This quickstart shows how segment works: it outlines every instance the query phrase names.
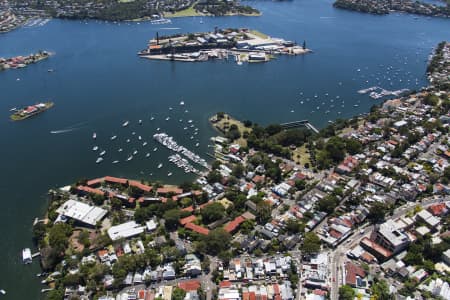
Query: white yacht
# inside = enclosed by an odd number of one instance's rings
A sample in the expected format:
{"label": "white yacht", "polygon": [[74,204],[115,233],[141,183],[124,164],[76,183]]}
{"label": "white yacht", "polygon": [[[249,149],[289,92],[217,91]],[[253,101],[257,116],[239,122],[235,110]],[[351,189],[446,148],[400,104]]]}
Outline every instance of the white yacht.
{"label": "white yacht", "polygon": [[115,135],[113,136],[109,139],[114,140],[118,137]]}
{"label": "white yacht", "polygon": [[130,121],[125,121],[122,125],[122,127],[124,127],[128,126],[129,122]]}
{"label": "white yacht", "polygon": [[100,157],[98,158],[97,158],[96,162],[97,164],[103,161],[103,159],[104,158]]}
{"label": "white yacht", "polygon": [[92,149],[93,151],[97,151],[98,150],[98,146],[94,146]]}
{"label": "white yacht", "polygon": [[161,163],[157,166],[159,170],[161,167],[162,169],[163,164]]}
{"label": "white yacht", "polygon": [[101,156],[104,156],[102,155],[106,154],[106,150],[104,150],[98,154]]}

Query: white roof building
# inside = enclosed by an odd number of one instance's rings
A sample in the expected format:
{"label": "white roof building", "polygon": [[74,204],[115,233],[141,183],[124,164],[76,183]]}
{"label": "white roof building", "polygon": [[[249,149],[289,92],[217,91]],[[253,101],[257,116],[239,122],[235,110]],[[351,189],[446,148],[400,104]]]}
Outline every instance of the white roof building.
{"label": "white roof building", "polygon": [[108,234],[110,238],[114,241],[119,239],[122,238],[126,239],[140,234],[144,232],[144,226],[141,226],[134,221],[129,221],[131,222],[124,223],[116,226],[112,226],[112,227],[108,229]]}
{"label": "white roof building", "polygon": [[106,210],[99,207],[91,206],[76,200],[70,199],[57,209],[56,212],[64,216],[89,225],[94,226],[103,219],[103,217],[107,214]]}

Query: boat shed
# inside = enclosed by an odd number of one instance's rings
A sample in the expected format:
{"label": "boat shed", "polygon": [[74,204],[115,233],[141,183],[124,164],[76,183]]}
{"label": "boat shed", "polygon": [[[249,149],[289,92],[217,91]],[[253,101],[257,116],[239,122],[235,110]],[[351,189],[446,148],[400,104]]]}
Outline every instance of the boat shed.
{"label": "boat shed", "polygon": [[91,226],[95,226],[98,222],[102,220],[107,213],[106,210],[99,207],[89,205],[82,202],[70,199],[57,209],[56,212],[66,217],[71,218],[81,223]]}

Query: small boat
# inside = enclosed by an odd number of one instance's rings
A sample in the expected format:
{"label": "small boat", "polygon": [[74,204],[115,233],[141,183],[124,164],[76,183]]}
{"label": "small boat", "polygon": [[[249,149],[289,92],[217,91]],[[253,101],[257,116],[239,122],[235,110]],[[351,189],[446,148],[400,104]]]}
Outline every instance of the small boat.
{"label": "small boat", "polygon": [[93,151],[97,151],[98,150],[98,146],[94,146],[92,149]]}
{"label": "small boat", "polygon": [[98,154],[101,156],[104,156],[102,155],[106,154],[106,150],[104,150]]}
{"label": "small boat", "polygon": [[162,169],[163,164],[161,163],[157,166],[159,170],[161,167]]}
{"label": "small boat", "polygon": [[32,263],[32,256],[30,248],[26,248],[22,250],[22,256],[23,262],[24,264],[28,264]]}
{"label": "small boat", "polygon": [[170,120],[170,117],[168,117],[165,119],[166,121]]}
{"label": "small boat", "polygon": [[159,149],[156,147],[152,150],[155,152]]}
{"label": "small boat", "polygon": [[113,136],[109,139],[114,140],[118,137],[115,135]]}
{"label": "small boat", "polygon": [[145,157],[148,157],[146,158],[150,157],[150,153],[146,153]]}
{"label": "small boat", "polygon": [[53,71],[55,70],[51,69],[46,70],[50,73],[51,72],[55,72]]}
{"label": "small boat", "polygon": [[180,105],[183,106],[185,104],[184,101],[180,101]]}
{"label": "small boat", "polygon": [[159,127],[155,130],[160,131],[160,128]]}
{"label": "small boat", "polygon": [[150,119],[152,122],[154,119],[153,115]]}
{"label": "small boat", "polygon": [[355,107],[359,107],[359,105],[357,104],[352,105]]}
{"label": "small boat", "polygon": [[199,143],[196,143],[195,146],[198,147],[199,147]]}
{"label": "small boat", "polygon": [[169,107],[169,110],[173,110],[173,108],[171,107]]}
{"label": "small boat", "polygon": [[123,150],[124,149],[120,148],[119,147],[118,152],[122,152]]}
{"label": "small boat", "polygon": [[122,127],[125,127],[129,125],[129,121],[125,121],[122,125]]}
{"label": "small boat", "polygon": [[133,155],[135,155],[139,152],[136,150],[134,152],[133,150]]}
{"label": "small boat", "polygon": [[119,163],[119,160],[116,160],[111,163],[115,164]]}
{"label": "small boat", "polygon": [[170,172],[166,175],[170,177],[172,174],[171,172]]}
{"label": "small boat", "polygon": [[188,123],[192,123],[193,121],[192,120],[188,120]]}
{"label": "small boat", "polygon": [[6,291],[2,289],[0,289],[0,293],[3,295],[7,294],[6,293]]}
{"label": "small boat", "polygon": [[97,136],[95,132],[94,132],[92,136],[93,139],[96,139]]}
{"label": "small boat", "polygon": [[100,157],[98,158],[97,158],[96,162],[97,164],[103,161],[103,159],[104,158]]}
{"label": "small boat", "polygon": [[138,140],[142,140],[142,137],[140,136],[138,136]]}
{"label": "small boat", "polygon": [[132,155],[130,156],[125,160],[128,161],[129,161],[133,159],[133,156]]}
{"label": "small boat", "polygon": [[133,135],[135,135],[137,133],[133,131],[132,134]]}
{"label": "small boat", "polygon": [[12,109],[11,107],[10,112],[16,111],[18,109],[15,107],[13,108]]}
{"label": "small boat", "polygon": [[141,119],[137,122],[141,125],[142,124],[142,120]]}
{"label": "small boat", "polygon": [[130,139],[127,139],[126,142],[129,143],[130,141]]}
{"label": "small boat", "polygon": [[142,146],[146,146],[147,144],[147,142],[143,142]]}

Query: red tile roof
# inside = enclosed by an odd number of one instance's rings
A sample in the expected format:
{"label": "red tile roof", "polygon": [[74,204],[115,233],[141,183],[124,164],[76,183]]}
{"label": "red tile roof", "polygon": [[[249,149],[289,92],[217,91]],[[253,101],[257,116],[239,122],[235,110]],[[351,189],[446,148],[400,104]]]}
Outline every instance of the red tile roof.
{"label": "red tile roof", "polygon": [[80,191],[83,191],[88,193],[95,194],[103,196],[105,195],[105,192],[101,191],[102,190],[92,188],[85,186],[79,186],[76,188]]}
{"label": "red tile roof", "polygon": [[186,217],[179,220],[179,223],[184,226],[185,225],[189,223],[191,223],[195,221],[196,219],[197,218],[193,215]]}
{"label": "red tile roof", "polygon": [[194,210],[193,206],[192,205],[188,207],[182,209],[182,211],[193,212]]}
{"label": "red tile roof", "polygon": [[231,282],[227,280],[224,280],[220,282],[219,285],[220,288],[227,288],[231,287],[232,283]]}
{"label": "red tile roof", "polygon": [[152,187],[141,183],[137,181],[133,180],[130,180],[129,183],[129,185],[137,188],[140,189],[145,192],[150,192],[152,189]]}
{"label": "red tile roof", "polygon": [[362,278],[364,278],[366,275],[365,271],[360,267],[350,262],[347,262],[345,266],[346,272],[346,284],[353,286],[357,285],[356,284],[356,277],[358,276]]}
{"label": "red tile roof", "polygon": [[244,222],[246,220],[241,216],[236,217],[236,218],[225,225],[224,230],[228,232],[228,233],[232,232],[238,228],[240,224]]}
{"label": "red tile roof", "polygon": [[249,295],[249,299],[252,300],[256,300],[256,296],[255,292],[250,292]]}
{"label": "red tile roof", "polygon": [[446,204],[444,203],[440,203],[432,205],[427,209],[435,216],[439,216],[447,212]]}
{"label": "red tile roof", "polygon": [[103,182],[104,180],[104,178],[102,177],[100,178],[98,178],[87,181],[87,186],[89,186],[96,185]]}
{"label": "red tile roof", "polygon": [[138,299],[145,299],[146,291],[144,290],[139,290],[138,293]]}
{"label": "red tile roof", "polygon": [[107,182],[123,184],[126,184],[127,183],[127,179],[114,177],[108,176],[107,176],[103,179]]}
{"label": "red tile roof", "polygon": [[361,240],[361,245],[365,246],[373,250],[385,258],[390,258],[388,257],[392,256],[392,252],[386,249],[380,245],[372,241],[366,237]]}
{"label": "red tile roof", "polygon": [[242,295],[242,300],[249,300],[249,292],[243,292]]}
{"label": "red tile roof", "polygon": [[185,228],[190,229],[193,231],[203,235],[207,235],[209,234],[209,230],[207,228],[193,224],[194,223],[187,223],[185,226]]}
{"label": "red tile roof", "polygon": [[200,287],[200,281],[198,280],[189,280],[191,281],[187,281],[178,283],[178,287],[182,289],[187,292],[191,291],[195,291],[199,289]]}
{"label": "red tile roof", "polygon": [[175,187],[160,187],[162,188],[158,188],[157,191],[158,194],[165,194],[170,193],[179,194],[183,193],[183,190],[179,188]]}

